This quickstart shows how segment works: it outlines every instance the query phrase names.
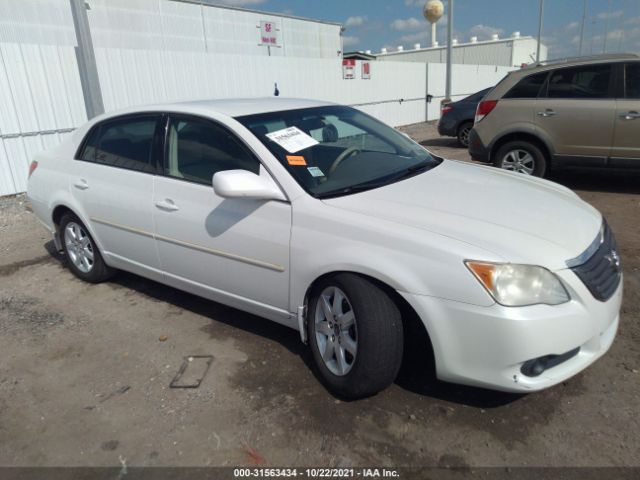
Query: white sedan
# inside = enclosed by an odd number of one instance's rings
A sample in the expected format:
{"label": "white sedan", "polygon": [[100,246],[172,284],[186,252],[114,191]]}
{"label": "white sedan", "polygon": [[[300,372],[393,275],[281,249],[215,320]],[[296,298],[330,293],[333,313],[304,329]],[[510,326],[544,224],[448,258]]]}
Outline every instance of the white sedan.
{"label": "white sedan", "polygon": [[622,294],[622,277],[615,239],[601,214],[566,188],[547,181],[480,166],[440,159],[392,128],[353,108],[308,100],[273,98],[193,102],[138,108],[99,116],[80,128],[61,145],[38,156],[31,165],[28,193],[33,209],[68,259],[68,267],[77,277],[90,282],[106,281],[119,268],[295,328],[309,345],[321,376],[333,392],[353,399],[373,394],[393,383],[402,362],[405,330],[411,318],[420,320],[433,353],[436,375],[443,380],[513,392],[536,391],[564,381],[602,356],[612,344],[618,325]]}

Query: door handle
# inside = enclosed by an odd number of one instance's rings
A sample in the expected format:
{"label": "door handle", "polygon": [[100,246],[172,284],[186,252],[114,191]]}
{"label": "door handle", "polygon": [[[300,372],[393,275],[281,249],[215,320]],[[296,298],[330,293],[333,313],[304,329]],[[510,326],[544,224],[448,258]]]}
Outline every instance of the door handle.
{"label": "door handle", "polygon": [[537,115],[543,117],[549,117],[557,115],[557,114],[554,110],[550,109],[547,109],[544,111],[537,112]]}
{"label": "door handle", "polygon": [[164,199],[166,200],[160,201],[155,204],[157,208],[167,211],[177,211],[180,209],[179,208],[173,201],[169,199]]}
{"label": "door handle", "polygon": [[640,118],[640,113],[637,111],[629,111],[629,112],[621,114],[620,117],[621,118],[627,120],[631,120],[635,119]]}
{"label": "door handle", "polygon": [[89,186],[86,180],[84,179],[80,179],[74,183],[74,187],[75,187],[80,190],[85,190],[89,188]]}

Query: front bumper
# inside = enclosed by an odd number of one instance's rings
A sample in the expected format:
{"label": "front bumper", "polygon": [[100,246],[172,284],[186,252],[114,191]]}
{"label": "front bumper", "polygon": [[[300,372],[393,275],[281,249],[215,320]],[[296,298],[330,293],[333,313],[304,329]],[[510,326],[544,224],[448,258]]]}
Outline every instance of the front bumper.
{"label": "front bumper", "polygon": [[[551,387],[577,374],[601,357],[611,346],[617,331],[622,297],[622,282],[613,296],[606,302],[597,302],[571,270],[556,271],[572,296],[570,302],[557,306],[539,305],[513,308],[495,304],[489,307],[484,307],[431,297],[401,293],[414,308],[423,321],[432,341],[436,364],[436,374],[440,380],[510,392],[531,392]],[[528,376],[522,373],[522,366],[527,361],[549,355],[561,355],[580,347],[577,354],[535,376]]]}
{"label": "front bumper", "polygon": [[490,149],[484,145],[474,127],[469,134],[469,143],[468,150],[473,160],[489,163],[490,161]]}

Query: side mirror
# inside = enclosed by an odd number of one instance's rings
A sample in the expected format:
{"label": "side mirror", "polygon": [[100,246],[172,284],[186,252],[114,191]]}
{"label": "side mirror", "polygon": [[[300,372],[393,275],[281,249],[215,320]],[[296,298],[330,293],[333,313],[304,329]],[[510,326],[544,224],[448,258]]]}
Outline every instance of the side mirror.
{"label": "side mirror", "polygon": [[225,198],[241,198],[265,200],[286,200],[285,196],[271,178],[262,177],[246,170],[229,170],[215,173],[212,181],[213,189],[218,196]]}

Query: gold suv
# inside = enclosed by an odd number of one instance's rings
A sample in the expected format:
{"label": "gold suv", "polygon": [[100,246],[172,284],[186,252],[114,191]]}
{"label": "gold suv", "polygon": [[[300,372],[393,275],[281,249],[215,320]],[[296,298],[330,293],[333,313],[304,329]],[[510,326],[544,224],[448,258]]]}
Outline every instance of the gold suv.
{"label": "gold suv", "polygon": [[542,63],[509,73],[478,105],[474,125],[469,137],[469,151],[473,159],[491,163],[500,168],[525,174],[543,177],[551,168],[578,167],[640,168],[640,56],[633,54],[617,54],[567,59]]}

